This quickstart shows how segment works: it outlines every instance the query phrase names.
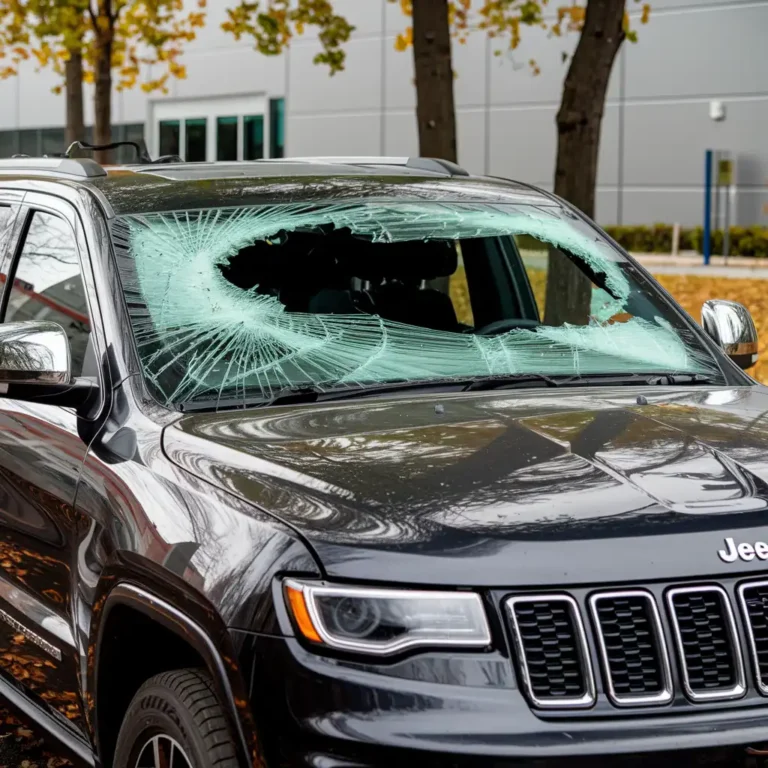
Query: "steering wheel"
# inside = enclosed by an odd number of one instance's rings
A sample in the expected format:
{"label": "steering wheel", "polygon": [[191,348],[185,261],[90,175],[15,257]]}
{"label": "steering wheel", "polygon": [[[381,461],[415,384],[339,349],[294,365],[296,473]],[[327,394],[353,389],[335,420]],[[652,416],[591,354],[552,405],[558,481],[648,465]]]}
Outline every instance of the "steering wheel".
{"label": "steering wheel", "polygon": [[536,320],[520,318],[507,318],[494,321],[474,330],[475,335],[487,336],[496,335],[517,329],[533,329],[541,325],[540,321]]}

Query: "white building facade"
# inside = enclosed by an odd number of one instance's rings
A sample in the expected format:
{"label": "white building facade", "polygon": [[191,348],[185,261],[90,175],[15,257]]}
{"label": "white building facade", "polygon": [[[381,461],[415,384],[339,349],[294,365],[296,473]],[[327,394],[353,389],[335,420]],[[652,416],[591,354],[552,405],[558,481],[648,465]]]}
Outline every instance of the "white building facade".
{"label": "white building facade", "polygon": [[[736,224],[768,224],[768,56],[764,45],[768,22],[768,0],[655,0],[648,25],[638,27],[639,43],[623,45],[611,79],[603,124],[596,215],[602,224],[701,223],[703,214],[704,150],[730,151],[735,170],[731,207]],[[229,0],[208,0],[208,23],[184,54],[188,78],[170,82],[168,95],[144,93],[140,88],[114,94],[113,119],[116,140],[145,136],[151,153],[178,153],[190,160],[225,160],[296,155],[418,155],[411,53],[395,51],[395,37],[408,23],[398,4],[380,0],[335,0],[335,6],[357,27],[348,45],[346,70],[332,77],[312,60],[321,47],[309,31],[281,57],[262,57],[245,39],[237,43],[220,29]],[[513,55],[494,55],[499,44],[475,32],[465,45],[455,45],[456,95],[460,163],[473,172],[512,177],[551,189],[556,145],[555,118],[566,68],[561,53],[572,50],[576,37],[550,38],[544,30],[523,30],[523,43]],[[26,62],[18,77],[0,82],[0,154],[61,152],[63,148],[64,97],[51,92],[57,77]],[[542,74],[532,76],[528,61],[535,59]],[[86,123],[92,123],[92,107],[88,93]],[[629,4],[637,22],[641,6]]]}

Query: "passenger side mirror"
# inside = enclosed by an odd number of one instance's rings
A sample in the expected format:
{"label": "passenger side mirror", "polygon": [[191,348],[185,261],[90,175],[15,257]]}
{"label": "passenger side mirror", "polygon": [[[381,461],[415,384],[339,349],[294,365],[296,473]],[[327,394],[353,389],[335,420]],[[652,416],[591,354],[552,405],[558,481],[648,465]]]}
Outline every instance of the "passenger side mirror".
{"label": "passenger side mirror", "polygon": [[43,402],[68,407],[78,407],[86,401],[94,386],[89,380],[72,378],[69,340],[62,326],[52,322],[24,321],[0,324],[0,394],[12,399]]}
{"label": "passenger side mirror", "polygon": [[710,300],[705,302],[702,307],[702,325],[705,331],[723,350],[733,361],[743,369],[749,368],[757,362],[758,356],[758,337],[754,322],[748,309],[739,303],[725,300]]}

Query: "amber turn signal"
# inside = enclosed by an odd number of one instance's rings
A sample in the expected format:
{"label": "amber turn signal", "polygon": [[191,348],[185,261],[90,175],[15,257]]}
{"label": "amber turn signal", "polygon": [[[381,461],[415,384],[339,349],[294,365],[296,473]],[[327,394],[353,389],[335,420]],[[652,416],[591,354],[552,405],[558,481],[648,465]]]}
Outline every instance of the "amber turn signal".
{"label": "amber turn signal", "polygon": [[308,610],[304,594],[302,590],[290,585],[286,585],[285,589],[287,594],[288,602],[296,624],[302,635],[308,640],[319,643],[322,641],[313,623]]}

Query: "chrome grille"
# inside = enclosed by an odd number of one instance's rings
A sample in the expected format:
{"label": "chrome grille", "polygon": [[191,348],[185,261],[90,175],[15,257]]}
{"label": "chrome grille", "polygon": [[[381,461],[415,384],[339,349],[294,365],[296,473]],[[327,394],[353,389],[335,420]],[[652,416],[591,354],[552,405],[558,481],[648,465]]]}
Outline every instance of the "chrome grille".
{"label": "chrome grille", "polygon": [[738,698],[745,693],[744,669],[738,646],[738,638],[732,609],[726,592],[720,586],[697,586],[673,589],[667,593],[684,688],[687,696],[694,702]]}
{"label": "chrome grille", "polygon": [[756,681],[756,685],[761,694],[768,695],[768,581],[746,583],[739,587],[738,593],[744,617]]}
{"label": "chrome grille", "polygon": [[533,705],[542,708],[570,708],[591,706],[595,700],[595,686],[583,623],[577,603],[569,595],[555,594],[510,597],[506,603],[525,692]]}
{"label": "chrome grille", "polygon": [[672,692],[670,668],[658,609],[651,594],[640,589],[594,594],[589,601],[595,628],[595,632],[601,659],[607,694],[614,704],[621,706],[661,705],[671,700]]}

